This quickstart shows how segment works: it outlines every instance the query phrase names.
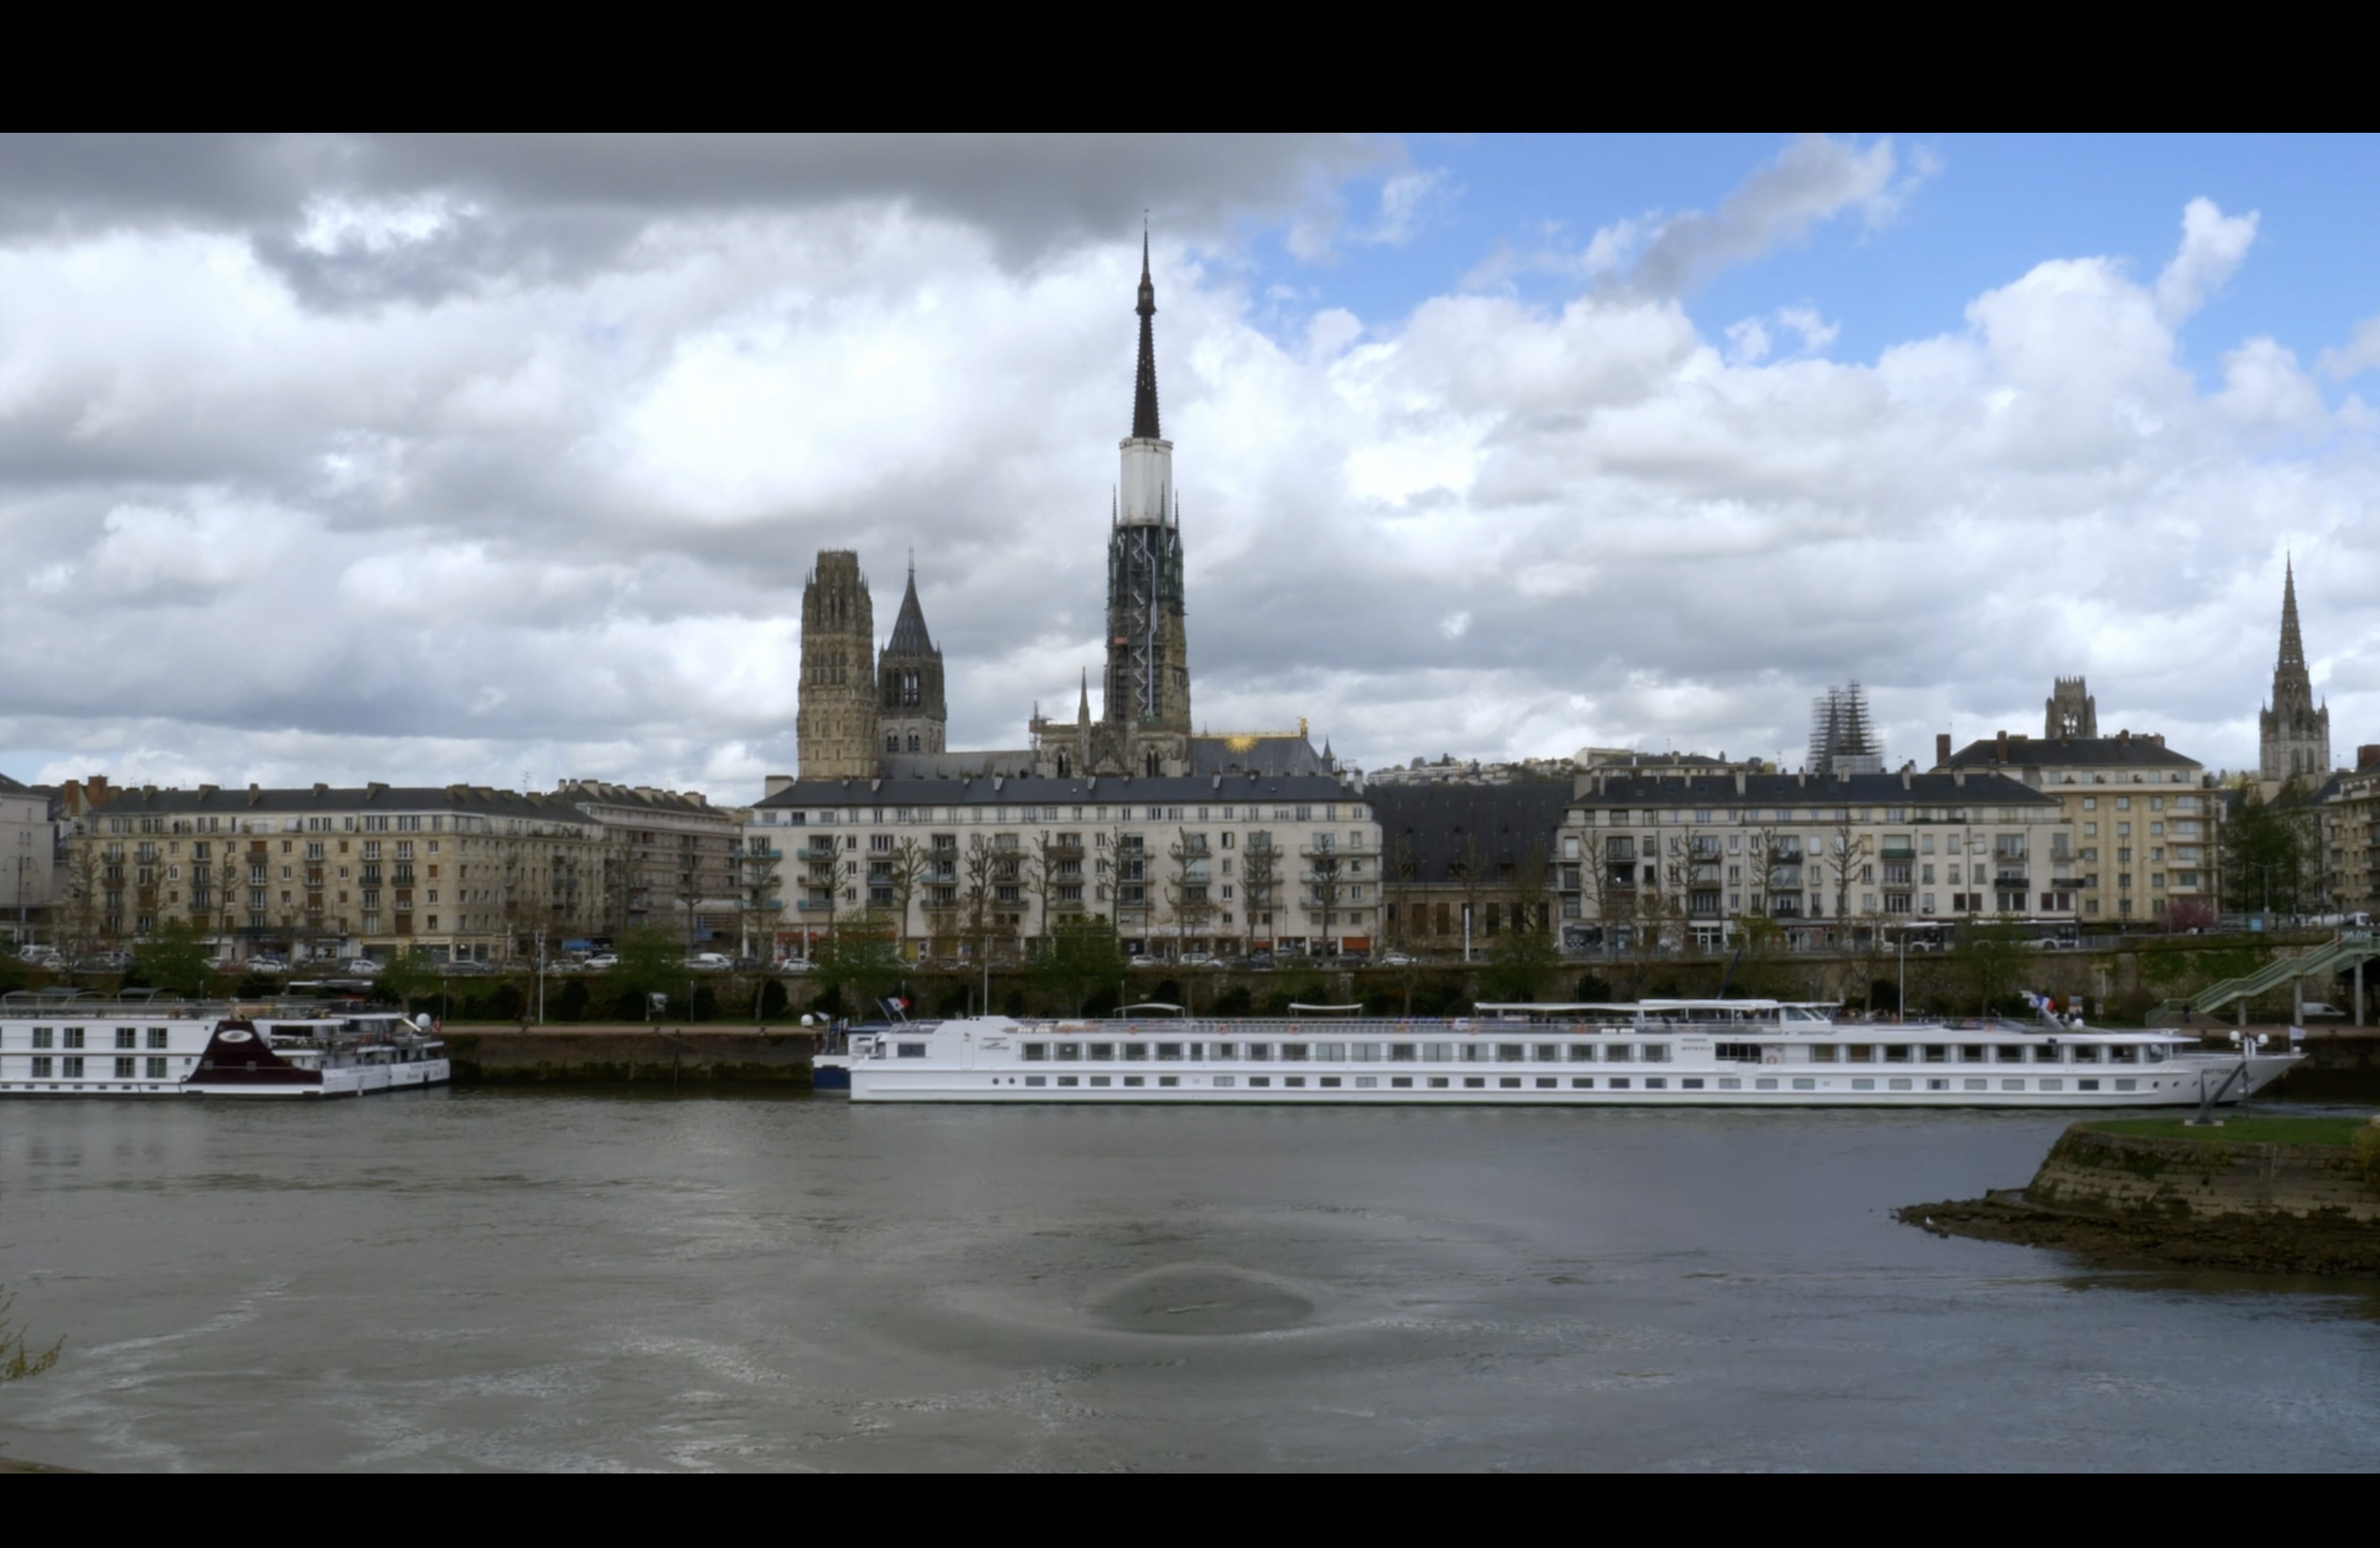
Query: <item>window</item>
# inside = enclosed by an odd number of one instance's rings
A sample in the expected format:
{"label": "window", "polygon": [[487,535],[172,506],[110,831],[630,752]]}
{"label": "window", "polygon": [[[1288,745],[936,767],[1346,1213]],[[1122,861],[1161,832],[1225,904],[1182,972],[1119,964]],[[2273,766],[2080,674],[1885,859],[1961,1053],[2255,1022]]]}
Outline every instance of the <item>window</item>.
{"label": "window", "polygon": [[151,1056],[146,1059],[146,1078],[152,1079],[162,1079],[167,1077],[167,1060],[160,1056]]}
{"label": "window", "polygon": [[114,1061],[114,1075],[115,1079],[135,1079],[135,1057],[116,1057]]}

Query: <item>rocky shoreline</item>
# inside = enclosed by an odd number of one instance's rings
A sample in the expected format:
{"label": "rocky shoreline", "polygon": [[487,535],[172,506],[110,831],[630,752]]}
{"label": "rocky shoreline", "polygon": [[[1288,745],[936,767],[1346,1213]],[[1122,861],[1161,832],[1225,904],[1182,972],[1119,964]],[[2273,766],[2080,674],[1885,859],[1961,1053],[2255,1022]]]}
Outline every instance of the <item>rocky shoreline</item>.
{"label": "rocky shoreline", "polygon": [[2261,1217],[2228,1213],[2209,1218],[2144,1214],[2123,1216],[2084,1215],[2032,1207],[2020,1190],[1997,1190],[1983,1199],[1915,1204],[1896,1211],[1896,1219],[1936,1235],[2025,1245],[2069,1252],[2109,1265],[2232,1270],[2278,1274],[2325,1276],[2380,1276],[2380,1230],[2340,1215]]}

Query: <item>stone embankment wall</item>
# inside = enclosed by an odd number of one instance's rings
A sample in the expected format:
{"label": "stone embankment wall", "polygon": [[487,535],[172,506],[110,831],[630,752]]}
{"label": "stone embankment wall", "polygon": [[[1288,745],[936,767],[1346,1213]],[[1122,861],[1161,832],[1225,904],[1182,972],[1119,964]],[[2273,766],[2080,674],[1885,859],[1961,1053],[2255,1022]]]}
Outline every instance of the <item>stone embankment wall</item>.
{"label": "stone embankment wall", "polygon": [[2365,1179],[2362,1162],[2343,1148],[2225,1141],[2215,1129],[2206,1140],[2145,1138],[2103,1133],[2077,1126],[2061,1137],[2024,1192],[2025,1202],[2040,1209],[2120,1218],[2154,1215],[2204,1220],[2233,1216],[2265,1219],[2323,1216],[2333,1221],[2380,1223],[2380,1188]]}
{"label": "stone embankment wall", "polygon": [[457,1084],[687,1085],[760,1085],[808,1088],[817,1037],[798,1029],[682,1029],[616,1026],[450,1030],[443,1035]]}

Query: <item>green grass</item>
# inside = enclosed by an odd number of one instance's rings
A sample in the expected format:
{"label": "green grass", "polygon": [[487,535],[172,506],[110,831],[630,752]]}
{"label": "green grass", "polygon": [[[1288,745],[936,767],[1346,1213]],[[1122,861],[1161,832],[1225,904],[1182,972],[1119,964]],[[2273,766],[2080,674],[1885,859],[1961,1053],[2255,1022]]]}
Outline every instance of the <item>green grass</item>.
{"label": "green grass", "polygon": [[2364,1119],[2338,1117],[2228,1117],[2220,1128],[2192,1127],[2180,1119],[2130,1119],[2094,1121],[2083,1126],[2088,1130],[2128,1137],[2163,1139],[2185,1139],[2203,1142],[2217,1140],[2227,1143],[2266,1143],[2346,1147],[2357,1132],[2372,1127]]}

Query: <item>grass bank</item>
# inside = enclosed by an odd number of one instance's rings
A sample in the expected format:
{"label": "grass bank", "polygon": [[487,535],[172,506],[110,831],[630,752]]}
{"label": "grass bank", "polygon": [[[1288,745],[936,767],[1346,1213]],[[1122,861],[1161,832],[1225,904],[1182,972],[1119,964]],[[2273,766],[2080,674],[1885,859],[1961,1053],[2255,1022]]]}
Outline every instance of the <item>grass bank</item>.
{"label": "grass bank", "polygon": [[2347,1148],[2358,1133],[2373,1130],[2365,1119],[2350,1117],[2225,1117],[2220,1129],[2192,1127],[2180,1119],[2153,1118],[2095,1120],[2076,1127],[2090,1131],[2132,1138],[2236,1143],[2263,1143]]}

